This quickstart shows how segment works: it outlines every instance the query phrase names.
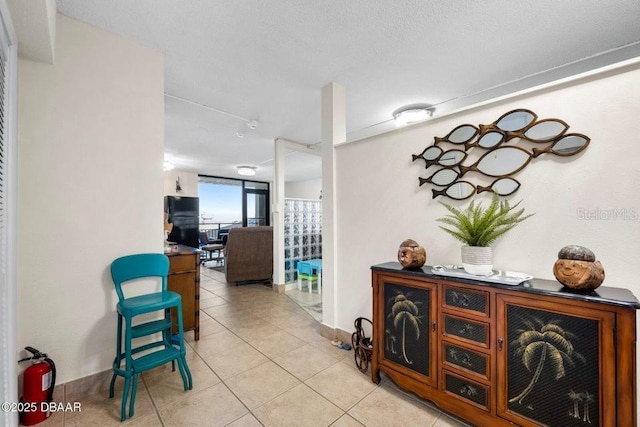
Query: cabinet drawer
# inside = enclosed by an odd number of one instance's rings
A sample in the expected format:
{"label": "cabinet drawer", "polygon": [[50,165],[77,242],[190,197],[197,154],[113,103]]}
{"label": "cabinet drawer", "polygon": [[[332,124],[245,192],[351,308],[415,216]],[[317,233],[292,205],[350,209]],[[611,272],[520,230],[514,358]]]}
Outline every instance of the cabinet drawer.
{"label": "cabinet drawer", "polygon": [[175,255],[169,257],[170,261],[170,273],[174,273],[187,271],[191,271],[195,270],[197,261],[194,255],[189,254],[187,255]]}
{"label": "cabinet drawer", "polygon": [[489,293],[484,291],[477,291],[459,287],[449,286],[444,286],[443,301],[443,307],[467,311],[471,314],[489,316]]}
{"label": "cabinet drawer", "polygon": [[444,384],[444,391],[451,395],[471,403],[483,409],[488,411],[490,406],[489,397],[489,387],[483,385],[459,376],[443,370]]}
{"label": "cabinet drawer", "polygon": [[489,355],[473,351],[457,345],[452,344],[447,342],[443,342],[443,358],[445,365],[449,365],[469,372],[485,379],[489,380]]}
{"label": "cabinet drawer", "polygon": [[477,322],[447,314],[444,314],[444,335],[460,338],[475,343],[482,344],[488,348],[489,346],[489,325],[485,323]]}

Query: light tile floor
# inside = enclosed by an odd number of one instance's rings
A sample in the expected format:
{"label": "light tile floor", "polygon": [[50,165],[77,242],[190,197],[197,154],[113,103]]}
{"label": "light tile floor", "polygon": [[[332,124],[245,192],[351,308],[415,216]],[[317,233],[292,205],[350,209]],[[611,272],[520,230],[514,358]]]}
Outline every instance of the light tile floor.
{"label": "light tile floor", "polygon": [[340,427],[363,426],[405,426],[460,427],[465,425],[411,394],[401,392],[383,373],[381,384],[376,385],[355,367],[352,351],[340,350],[319,334],[319,323],[286,295],[277,293],[263,285],[249,285],[235,286],[225,283],[223,274],[203,267],[201,279],[201,334],[199,342],[194,341],[192,332],[187,333],[188,363],[193,376],[194,389],[185,393],[178,371],[172,373],[168,365],[143,374],[139,384],[134,417],[120,424],[119,409],[122,381],[118,379],[115,399],[108,399],[108,383],[100,390],[78,396],[57,396],[56,401],[81,402],[82,412],[57,413],[40,425],[45,426],[234,426],[331,426]]}
{"label": "light tile floor", "polygon": [[322,296],[318,294],[316,290],[310,293],[308,292],[308,288],[303,287],[302,290],[298,290],[296,286],[294,289],[286,290],[284,293],[301,307],[316,320],[321,323],[322,319]]}

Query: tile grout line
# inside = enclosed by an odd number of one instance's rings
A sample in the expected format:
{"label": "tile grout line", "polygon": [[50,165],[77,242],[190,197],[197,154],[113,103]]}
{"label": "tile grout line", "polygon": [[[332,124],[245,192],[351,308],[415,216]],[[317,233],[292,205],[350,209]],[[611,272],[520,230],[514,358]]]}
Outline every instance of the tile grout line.
{"label": "tile grout line", "polygon": [[148,395],[151,401],[152,406],[158,419],[159,420],[162,427],[166,427],[163,419],[162,418],[158,408],[156,404],[155,399],[152,394],[149,387],[148,387],[146,379],[144,375],[141,375],[142,380]]}
{"label": "tile grout line", "polygon": [[[345,410],[333,402],[328,398],[307,384],[310,379],[324,372],[340,363],[345,363],[345,357],[335,360],[328,366],[320,370],[304,380],[298,377],[284,366],[274,360],[295,351],[298,347],[277,355],[272,358],[266,354],[248,340],[255,338],[245,338],[239,335],[233,330],[237,326],[229,326],[222,323],[214,316],[205,312],[210,318],[214,320],[223,327],[223,331],[229,332],[243,343],[248,345],[266,358],[267,360],[257,366],[250,368],[245,372],[263,365],[270,361],[298,381],[298,384],[282,392],[260,405],[256,409],[260,408],[278,398],[292,389],[302,384],[310,390],[332,405],[339,409],[341,413],[335,420],[331,421],[330,425],[345,417],[345,415],[349,417],[360,425],[366,425],[360,420],[349,413],[355,407],[377,390],[385,384],[376,385]],[[278,332],[283,332],[300,340],[315,350],[323,354],[327,357],[333,357],[333,354],[321,348],[316,346],[316,342],[311,342],[292,333],[284,327],[267,320],[266,323],[270,326],[274,327]],[[212,290],[206,290],[216,296],[226,301],[232,309],[236,305],[243,305],[244,302],[249,302],[250,298],[245,300],[243,297],[240,301],[235,299],[235,295],[231,295],[227,294],[226,298],[218,294]],[[242,374],[241,372],[221,381],[229,391],[233,394],[261,425],[264,425],[255,414],[230,388],[227,383],[230,379]],[[408,396],[413,400],[426,406],[438,412],[436,418],[430,425],[433,427],[437,425],[440,419],[446,419],[442,416],[446,414],[438,409],[426,404],[421,399],[414,399],[413,396]],[[289,310],[283,306],[282,309],[289,311],[293,314],[307,316],[318,322],[311,314],[299,306],[298,302],[289,297],[292,302],[298,305],[300,309],[304,310],[304,314],[296,310]],[[215,373],[209,364],[205,362],[208,368]],[[217,317],[231,316],[223,314]],[[199,353],[195,352],[203,360]],[[261,338],[259,334],[257,338]]]}
{"label": "tile grout line", "polygon": [[[207,315],[217,322],[229,332],[238,338],[244,343],[248,345],[266,358],[266,361],[254,367],[250,368],[243,372],[238,373],[226,379],[228,380],[265,364],[271,362],[296,379],[300,383],[280,393],[257,407],[257,409],[276,399],[299,385],[303,385],[340,410],[342,414],[332,421],[332,424],[343,416],[347,414],[347,412],[316,390],[311,387],[292,373],[278,363],[272,358],[253,345],[244,338],[238,335],[226,325],[219,322],[213,316]],[[227,384],[225,379],[221,378],[196,350],[191,348],[207,366],[220,380],[224,385],[252,415],[254,418],[264,425],[254,413]],[[296,338],[300,339],[286,330],[279,326],[267,321],[271,326]],[[332,356],[318,348],[308,341],[300,340],[328,356]],[[323,369],[310,377],[310,378],[330,368],[338,363],[342,363],[342,359],[337,361],[328,367]],[[280,354],[276,357],[282,356],[296,350],[294,349],[287,352]],[[305,311],[306,315],[316,322],[315,318]],[[230,300],[228,304],[234,304]],[[221,297],[213,292],[217,296]]]}
{"label": "tile grout line", "polygon": [[[235,397],[260,424],[264,426],[264,425],[258,418],[254,413],[245,403],[229,386],[225,381],[250,370],[256,368],[265,364],[272,360],[272,359],[250,344],[241,337],[236,334],[225,325],[220,323],[221,326],[245,343],[253,348],[261,354],[268,359],[268,360],[254,367],[250,368],[245,371],[236,374],[226,379],[223,379],[196,350],[192,346],[191,348],[209,369],[220,379],[220,383],[224,385],[229,392]],[[231,424],[246,415],[245,413],[244,415],[238,418],[227,425]],[[216,319],[212,317],[214,321]],[[291,390],[289,389],[284,392]]]}

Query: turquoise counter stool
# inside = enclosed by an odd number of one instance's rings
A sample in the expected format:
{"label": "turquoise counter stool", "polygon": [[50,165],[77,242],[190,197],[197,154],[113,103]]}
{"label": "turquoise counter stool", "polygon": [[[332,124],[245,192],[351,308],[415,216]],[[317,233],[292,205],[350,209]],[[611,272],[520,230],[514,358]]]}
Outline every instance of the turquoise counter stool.
{"label": "turquoise counter stool", "polygon": [[[129,417],[133,417],[138,378],[140,373],[171,362],[174,371],[177,360],[185,391],[192,389],[192,377],[185,358],[186,352],[184,341],[181,296],[177,293],[167,290],[167,277],[169,270],[169,259],[163,254],[149,253],[131,255],[118,258],[111,265],[111,274],[119,301],[117,305],[117,343],[116,356],[113,363],[113,375],[110,383],[109,398],[113,398],[116,376],[122,376],[125,380],[121,406],[121,421],[126,420],[126,407],[129,390],[131,387],[131,395],[129,405]],[[161,278],[161,291],[128,298],[125,298],[122,288],[124,284],[131,286],[140,278]],[[133,317],[152,312],[164,312],[161,319],[133,325]],[[154,341],[136,347],[133,343],[134,339],[151,335],[161,336]],[[177,309],[177,333],[172,335],[171,308]],[[136,358],[132,357],[141,351],[146,353]],[[124,340],[122,335],[123,327],[124,319]],[[121,349],[124,341],[124,353]]]}

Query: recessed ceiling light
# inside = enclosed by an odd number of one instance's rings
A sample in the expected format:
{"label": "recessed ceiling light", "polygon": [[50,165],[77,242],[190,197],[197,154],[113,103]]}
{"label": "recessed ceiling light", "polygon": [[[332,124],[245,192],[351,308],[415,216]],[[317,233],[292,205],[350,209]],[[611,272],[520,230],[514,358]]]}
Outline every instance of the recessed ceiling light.
{"label": "recessed ceiling light", "polygon": [[256,173],[256,167],[252,166],[239,166],[237,167],[238,171],[237,170],[238,174],[244,176],[254,176]]}
{"label": "recessed ceiling light", "polygon": [[432,116],[436,108],[428,104],[413,104],[411,105],[404,106],[394,111],[393,114],[397,126],[401,126],[412,123],[424,120]]}

